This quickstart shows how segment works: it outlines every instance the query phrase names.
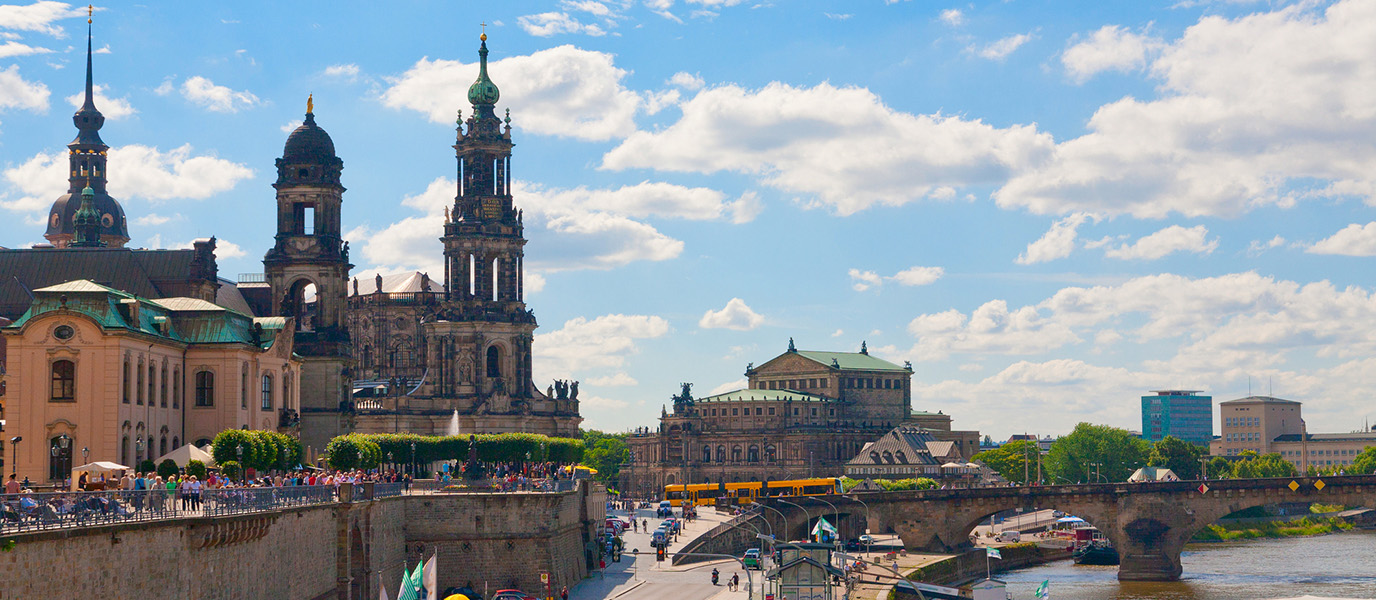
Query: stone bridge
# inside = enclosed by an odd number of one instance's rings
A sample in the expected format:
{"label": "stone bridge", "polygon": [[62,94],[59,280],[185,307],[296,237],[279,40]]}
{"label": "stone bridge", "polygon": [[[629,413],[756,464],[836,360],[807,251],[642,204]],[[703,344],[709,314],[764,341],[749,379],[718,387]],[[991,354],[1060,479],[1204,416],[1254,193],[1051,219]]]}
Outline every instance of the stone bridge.
{"label": "stone bridge", "polygon": [[970,548],[971,530],[997,513],[1013,509],[1055,509],[1081,517],[1100,530],[1118,549],[1121,559],[1119,580],[1165,581],[1178,579],[1182,572],[1180,553],[1187,542],[1202,528],[1231,513],[1251,507],[1294,502],[1314,502],[1376,508],[1376,476],[1337,476],[1172,482],[957,489],[863,493],[787,499],[792,505],[774,499],[761,501],[769,506],[760,516],[769,522],[764,526],[783,539],[803,539],[821,515],[836,524],[845,538],[856,537],[868,526],[876,533],[892,530],[909,550],[930,552],[952,552]]}

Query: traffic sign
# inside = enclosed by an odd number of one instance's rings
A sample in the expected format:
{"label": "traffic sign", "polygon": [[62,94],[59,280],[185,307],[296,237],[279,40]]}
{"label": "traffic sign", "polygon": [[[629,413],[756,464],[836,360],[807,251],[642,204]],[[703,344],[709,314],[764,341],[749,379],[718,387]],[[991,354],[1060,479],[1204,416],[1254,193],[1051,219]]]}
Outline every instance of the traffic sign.
{"label": "traffic sign", "polygon": [[540,579],[542,584],[549,584],[549,572],[542,572],[540,575]]}

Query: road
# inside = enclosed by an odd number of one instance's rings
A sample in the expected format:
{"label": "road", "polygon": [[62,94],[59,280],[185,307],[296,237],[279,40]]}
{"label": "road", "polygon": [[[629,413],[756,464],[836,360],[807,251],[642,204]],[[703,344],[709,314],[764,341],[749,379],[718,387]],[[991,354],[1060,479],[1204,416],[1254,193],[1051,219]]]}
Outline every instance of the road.
{"label": "road", "polygon": [[[736,562],[724,560],[684,567],[673,567],[670,561],[659,562],[655,560],[648,532],[630,530],[623,537],[627,551],[619,563],[608,563],[604,574],[596,574],[570,589],[570,599],[575,600],[703,600],[711,598],[718,600],[746,600],[746,574]],[[701,533],[727,519],[708,507],[699,509],[700,518],[686,525],[683,532],[669,548],[671,554]],[[662,520],[654,516],[653,509],[635,510],[637,519],[649,521],[651,531]],[[740,592],[728,592],[725,584],[732,574],[740,574],[742,587]],[[719,568],[721,585],[713,586],[710,580],[712,568]],[[624,518],[628,513],[616,510],[615,516]],[[636,556],[631,554],[635,549],[646,554]],[[754,572],[757,588],[760,571]]]}

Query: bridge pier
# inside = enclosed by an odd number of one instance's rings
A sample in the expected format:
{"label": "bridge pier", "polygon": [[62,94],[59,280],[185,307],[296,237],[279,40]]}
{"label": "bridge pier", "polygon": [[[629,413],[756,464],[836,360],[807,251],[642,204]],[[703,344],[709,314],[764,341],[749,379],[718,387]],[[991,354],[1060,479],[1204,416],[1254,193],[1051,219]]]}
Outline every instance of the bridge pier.
{"label": "bridge pier", "polygon": [[1153,518],[1139,518],[1116,527],[1118,535],[1110,536],[1120,555],[1119,581],[1174,581],[1179,579],[1183,571],[1180,556],[1185,544],[1196,529],[1188,518],[1179,519],[1173,526]]}

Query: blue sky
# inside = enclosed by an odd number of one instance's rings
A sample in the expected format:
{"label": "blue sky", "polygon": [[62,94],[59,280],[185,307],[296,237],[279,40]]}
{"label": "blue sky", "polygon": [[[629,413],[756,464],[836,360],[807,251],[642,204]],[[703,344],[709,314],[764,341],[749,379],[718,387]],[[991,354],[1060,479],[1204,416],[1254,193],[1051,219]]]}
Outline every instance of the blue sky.
{"label": "blue sky", "polygon": [[[178,247],[210,234],[219,237],[221,274],[257,273],[273,232],[273,162],[313,92],[318,123],[330,132],[345,166],[345,224],[360,278],[412,269],[440,273],[439,222],[454,191],[453,120],[476,73],[478,24],[488,22],[491,74],[513,116],[517,204],[527,213],[528,302],[538,316],[536,382],[580,378],[587,426],[616,430],[651,424],[682,380],[702,394],[739,385],[747,362],[762,363],[787,348],[855,351],[863,340],[877,356],[914,363],[914,406],[954,414],[956,425],[1004,437],[1014,432],[1064,433],[1083,420],[1138,429],[1140,394],[1160,387],[1202,389],[1223,400],[1266,392],[1304,402],[1311,431],[1347,431],[1376,416],[1376,300],[1368,266],[1376,248],[1376,9],[1372,2],[937,2],[917,1],[565,0],[510,3],[159,3],[96,7],[95,67],[111,160],[111,192],[127,208],[134,247]],[[81,83],[85,7],[42,2],[0,7],[0,246],[40,243],[45,210],[65,188],[62,153]]]}

